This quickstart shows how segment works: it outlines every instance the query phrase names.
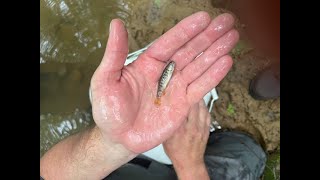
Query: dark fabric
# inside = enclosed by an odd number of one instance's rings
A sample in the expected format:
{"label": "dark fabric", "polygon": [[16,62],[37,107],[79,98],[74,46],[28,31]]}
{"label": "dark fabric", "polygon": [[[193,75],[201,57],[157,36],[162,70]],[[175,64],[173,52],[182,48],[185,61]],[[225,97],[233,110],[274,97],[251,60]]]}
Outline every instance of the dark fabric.
{"label": "dark fabric", "polygon": [[[146,159],[144,160],[150,162],[148,167],[147,168],[143,165],[137,164],[133,164],[139,161],[142,162],[141,159],[140,160],[131,162],[124,165],[112,173],[107,177],[103,180],[124,180],[129,179],[150,180],[152,177],[152,180],[176,180],[177,178],[175,173],[173,169],[169,166],[153,161]],[[141,155],[139,158],[142,158]]]}
{"label": "dark fabric", "polygon": [[[236,132],[218,132],[212,134],[209,138],[208,144],[205,155],[205,161],[210,179],[229,180],[258,180],[264,171],[266,160],[266,155],[262,148],[250,137],[244,133]],[[165,165],[149,159],[143,156],[138,156],[136,159],[124,165],[109,175],[105,180],[115,180],[138,179],[145,180],[143,179],[162,180],[176,180],[177,178],[173,168],[170,166]]]}
{"label": "dark fabric", "polygon": [[205,154],[205,161],[208,171],[209,175],[211,179],[236,180],[258,180],[263,173],[267,157],[261,146],[257,144],[254,140],[247,135],[243,133],[235,132],[224,132],[222,133],[218,133],[212,136],[213,140],[213,144],[207,147]]}

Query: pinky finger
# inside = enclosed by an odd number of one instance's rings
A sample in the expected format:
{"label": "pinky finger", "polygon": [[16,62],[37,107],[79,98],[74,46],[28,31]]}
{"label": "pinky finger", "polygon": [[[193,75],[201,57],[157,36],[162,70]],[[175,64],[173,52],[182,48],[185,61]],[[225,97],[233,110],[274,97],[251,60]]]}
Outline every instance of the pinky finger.
{"label": "pinky finger", "polygon": [[193,104],[197,102],[202,98],[211,90],[219,84],[221,80],[225,77],[231,68],[231,67],[233,63],[232,59],[229,55],[225,55],[219,59],[203,74],[189,85],[187,89],[187,94],[190,104]]}

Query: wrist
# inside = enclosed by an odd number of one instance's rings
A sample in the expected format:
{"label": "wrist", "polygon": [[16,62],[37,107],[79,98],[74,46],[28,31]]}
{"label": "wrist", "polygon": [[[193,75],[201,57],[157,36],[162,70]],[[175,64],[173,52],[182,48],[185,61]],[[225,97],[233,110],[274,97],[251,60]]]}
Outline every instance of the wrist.
{"label": "wrist", "polygon": [[182,163],[179,165],[173,163],[173,164],[179,180],[205,179],[209,179],[208,173],[204,161],[198,161],[200,162],[186,163]]}
{"label": "wrist", "polygon": [[122,165],[134,158],[136,155],[122,146],[107,139],[102,137],[100,130],[96,127],[95,127],[81,133],[71,136],[57,144],[42,157],[40,161],[40,174],[45,179],[81,179],[85,178],[94,179],[102,179],[108,175],[113,171]]}
{"label": "wrist", "polygon": [[88,131],[89,136],[84,135],[80,145],[78,150],[75,150],[74,154],[78,154],[79,160],[83,156],[85,151],[87,157],[82,158],[84,161],[88,161],[88,167],[84,166],[87,164],[80,162],[80,169],[86,169],[93,168],[94,173],[93,171],[92,175],[99,175],[100,180],[109,174],[138,155],[129,150],[125,148],[122,144],[116,143],[112,141],[108,138],[103,136],[103,135],[97,126],[94,127]]}

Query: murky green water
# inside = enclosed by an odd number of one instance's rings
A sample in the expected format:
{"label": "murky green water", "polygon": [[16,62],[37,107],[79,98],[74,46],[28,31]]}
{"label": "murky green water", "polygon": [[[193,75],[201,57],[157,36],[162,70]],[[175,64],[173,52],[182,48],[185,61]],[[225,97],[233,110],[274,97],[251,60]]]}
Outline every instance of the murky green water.
{"label": "murky green water", "polygon": [[102,58],[108,34],[109,24],[113,18],[121,18],[125,22],[130,12],[130,7],[133,1],[113,0],[40,0],[40,126],[40,157],[54,144],[66,137],[88,126],[93,123],[90,104],[88,96],[88,90],[91,77]]}

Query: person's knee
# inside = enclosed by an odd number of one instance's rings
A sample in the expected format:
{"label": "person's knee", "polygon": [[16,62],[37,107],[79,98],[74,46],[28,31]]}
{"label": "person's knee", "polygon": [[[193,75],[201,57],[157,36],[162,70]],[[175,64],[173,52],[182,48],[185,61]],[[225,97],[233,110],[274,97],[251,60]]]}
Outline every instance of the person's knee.
{"label": "person's knee", "polygon": [[237,132],[221,132],[213,135],[213,143],[207,147],[205,160],[210,176],[212,175],[214,179],[254,179],[259,178],[262,174],[264,170],[266,161],[266,154],[262,148],[254,139],[247,135],[243,133]]}

